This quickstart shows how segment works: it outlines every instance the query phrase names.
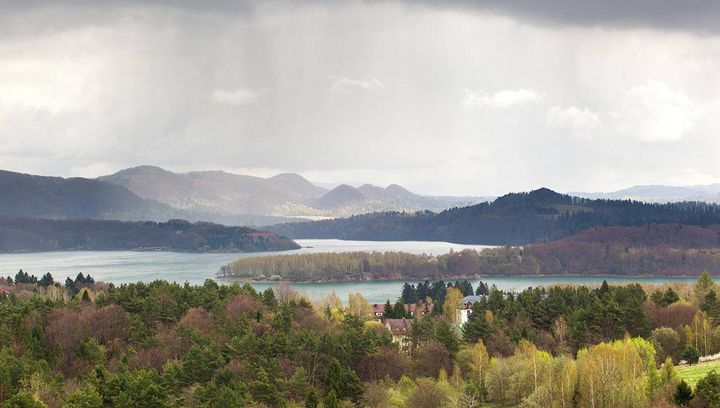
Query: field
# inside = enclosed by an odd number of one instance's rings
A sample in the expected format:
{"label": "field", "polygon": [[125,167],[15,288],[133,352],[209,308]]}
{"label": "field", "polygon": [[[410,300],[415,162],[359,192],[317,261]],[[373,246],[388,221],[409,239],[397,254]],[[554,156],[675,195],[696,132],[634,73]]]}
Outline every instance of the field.
{"label": "field", "polygon": [[691,366],[687,365],[675,367],[679,378],[683,379],[694,388],[699,379],[703,378],[707,373],[713,370],[720,372],[720,360],[719,360],[696,364]]}

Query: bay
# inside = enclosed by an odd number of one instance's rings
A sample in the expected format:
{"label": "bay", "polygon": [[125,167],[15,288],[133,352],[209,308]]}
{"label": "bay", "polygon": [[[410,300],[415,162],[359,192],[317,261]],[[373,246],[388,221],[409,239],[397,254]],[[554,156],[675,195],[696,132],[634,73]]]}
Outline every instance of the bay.
{"label": "bay", "polygon": [[[207,279],[213,279],[221,266],[239,258],[277,254],[287,255],[292,254],[360,251],[401,251],[419,254],[424,253],[436,255],[446,253],[450,250],[481,249],[488,246],[455,244],[444,242],[390,241],[296,240],[302,247],[298,250],[270,253],[188,253],[153,251],[78,251],[0,254],[0,276],[14,276],[20,268],[39,277],[49,271],[57,281],[63,281],[68,277],[74,278],[79,272],[92,275],[95,280],[118,284],[142,281],[147,282],[159,279],[181,283],[201,284]],[[562,283],[591,285],[600,283],[605,279],[612,283],[622,283],[639,282],[653,284],[660,284],[668,282],[694,282],[694,277],[631,277],[609,276],[504,276],[500,277],[484,277],[483,281],[504,290],[521,290],[527,287]],[[301,283],[291,284],[295,289],[315,300],[324,298],[334,292],[345,301],[349,293],[360,292],[372,303],[384,303],[387,299],[395,300],[400,294],[404,281],[364,281],[357,282]],[[261,291],[277,284],[264,282],[251,284]],[[217,279],[221,284],[232,283],[233,279]],[[477,285],[477,280],[472,280],[473,285]]]}

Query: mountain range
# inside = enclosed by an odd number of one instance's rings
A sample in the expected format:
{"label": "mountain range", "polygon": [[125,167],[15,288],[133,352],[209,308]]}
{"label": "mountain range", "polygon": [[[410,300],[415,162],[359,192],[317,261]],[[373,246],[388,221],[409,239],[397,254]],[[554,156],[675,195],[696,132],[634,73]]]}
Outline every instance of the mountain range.
{"label": "mountain range", "polygon": [[467,205],[482,200],[473,198],[427,197],[415,194],[397,185],[391,185],[386,188],[366,184],[357,188],[347,185],[340,185],[330,190],[316,185],[296,174],[286,173],[267,178],[235,174],[219,171],[176,173],[152,166],[142,166],[123,170],[113,174],[95,179],[50,177],[0,171],[0,216],[52,219],[97,219],[130,221],[141,220],[164,221],[171,219],[185,219],[191,221],[207,221],[230,225],[267,225],[301,219],[332,218],[377,211],[414,211],[424,209],[436,211],[451,207]]}
{"label": "mountain range", "polygon": [[690,201],[702,201],[712,203],[720,203],[720,183],[703,185],[674,186],[664,185],[637,185],[625,189],[609,192],[597,192],[593,193],[583,192],[570,192],[569,195],[594,199],[610,199],[631,200],[655,203],[660,203]]}
{"label": "mountain range", "polygon": [[229,173],[221,171],[207,171],[183,173],[175,173],[155,166],[140,166],[123,170],[111,175],[101,177],[97,180],[124,187],[143,198],[157,201],[178,209],[226,217],[248,214],[282,218],[326,218],[341,217],[377,211],[410,211],[423,210],[440,211],[451,207],[468,205],[485,200],[480,198],[428,197],[415,194],[396,184],[384,188],[367,184],[357,187],[345,184],[329,189],[315,185],[298,174],[286,173],[267,178]]}

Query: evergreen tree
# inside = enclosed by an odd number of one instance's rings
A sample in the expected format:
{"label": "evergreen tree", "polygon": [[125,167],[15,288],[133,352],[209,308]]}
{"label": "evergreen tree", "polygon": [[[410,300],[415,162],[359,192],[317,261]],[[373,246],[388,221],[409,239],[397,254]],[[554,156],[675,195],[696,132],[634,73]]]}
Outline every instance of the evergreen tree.
{"label": "evergreen tree", "polygon": [[262,294],[262,300],[265,305],[271,308],[274,308],[277,304],[277,300],[274,292],[272,288],[267,288]]}
{"label": "evergreen tree", "polygon": [[676,404],[682,407],[686,407],[694,397],[692,390],[685,380],[681,380],[677,387],[675,392],[673,395],[673,399]]}
{"label": "evergreen tree", "polygon": [[390,302],[390,300],[387,300],[384,306],[383,317],[385,319],[390,319],[394,318],[394,314],[392,306]]}
{"label": "evergreen tree", "polygon": [[416,304],[418,301],[418,297],[417,292],[414,286],[404,282],[401,298],[405,304]]}
{"label": "evergreen tree", "polygon": [[720,374],[713,370],[709,372],[706,376],[698,381],[695,393],[696,397],[705,403],[709,408],[720,408]]}
{"label": "evergreen tree", "polygon": [[65,282],[65,286],[71,296],[75,296],[79,293],[79,289],[75,283],[72,279],[68,277]]}
{"label": "evergreen tree", "polygon": [[685,360],[688,364],[693,365],[698,363],[700,355],[698,349],[692,346],[688,345],[684,350],[681,357]]}
{"label": "evergreen tree", "polygon": [[393,318],[400,319],[404,317],[406,317],[406,312],[405,305],[402,300],[403,299],[398,299],[394,305],[392,315],[393,313]]}
{"label": "evergreen tree", "polygon": [[40,280],[38,281],[38,285],[43,287],[47,287],[53,284],[54,284],[54,280],[51,274],[49,272],[45,274],[44,274]]}
{"label": "evergreen tree", "polygon": [[489,338],[491,330],[486,318],[485,313],[480,302],[476,302],[473,306],[468,318],[468,320],[462,328],[463,340],[468,343],[472,344],[478,342],[478,340],[483,340],[485,341]]}
{"label": "evergreen tree", "polygon": [[663,302],[666,306],[674,303],[680,300],[679,296],[673,289],[669,287],[666,291],[663,297]]}
{"label": "evergreen tree", "polygon": [[342,384],[343,378],[343,370],[338,360],[333,358],[327,368],[324,381],[325,386],[327,391],[334,391],[336,394],[340,392]]}

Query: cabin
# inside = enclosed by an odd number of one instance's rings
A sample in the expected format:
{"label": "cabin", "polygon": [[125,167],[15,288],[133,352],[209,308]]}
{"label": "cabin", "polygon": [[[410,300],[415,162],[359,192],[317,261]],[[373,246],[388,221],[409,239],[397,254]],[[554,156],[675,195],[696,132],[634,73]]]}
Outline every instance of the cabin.
{"label": "cabin", "polygon": [[408,352],[410,351],[410,340],[409,336],[413,321],[402,317],[402,319],[385,319],[385,326],[391,334],[393,343],[399,344],[401,351]]}
{"label": "cabin", "polygon": [[10,292],[7,290],[3,288],[0,288],[0,298],[10,296]]}

